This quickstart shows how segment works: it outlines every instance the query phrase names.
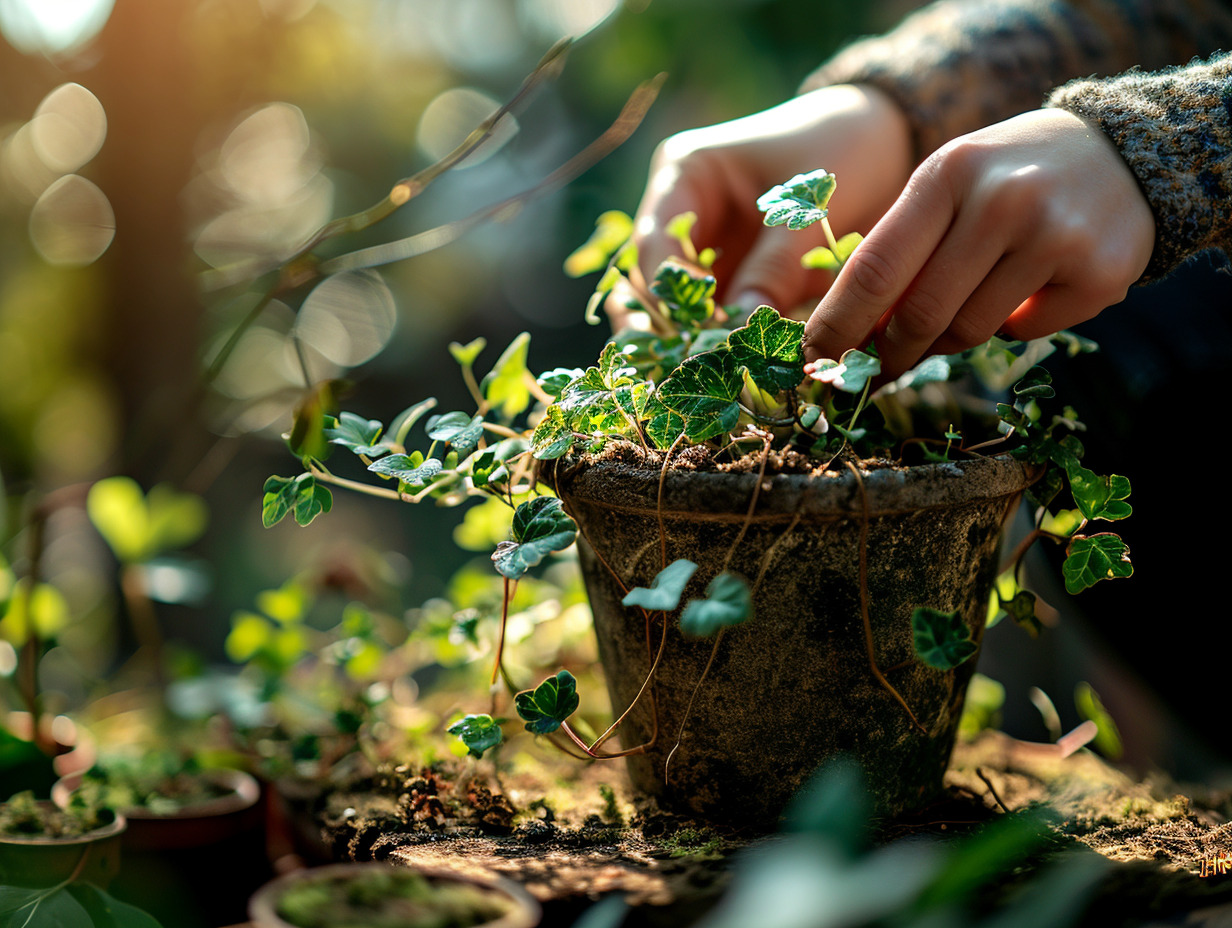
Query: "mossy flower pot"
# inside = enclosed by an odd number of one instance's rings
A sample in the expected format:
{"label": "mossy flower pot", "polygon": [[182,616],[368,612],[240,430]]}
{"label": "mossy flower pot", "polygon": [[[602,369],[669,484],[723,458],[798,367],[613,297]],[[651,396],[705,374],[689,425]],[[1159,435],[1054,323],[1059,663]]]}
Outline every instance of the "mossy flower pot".
{"label": "mossy flower pot", "polygon": [[[542,918],[538,902],[517,884],[502,878],[457,873],[439,869],[397,867],[383,862],[336,864],[294,871],[265,884],[252,898],[248,913],[254,928],[424,928],[446,926],[453,928],[535,928]],[[405,894],[392,891],[394,885],[411,886],[413,891]],[[403,896],[395,905],[386,907],[386,897]]]}
{"label": "mossy flower pot", "polygon": [[[979,644],[998,567],[999,537],[1035,471],[1006,456],[910,467],[886,466],[865,470],[764,476],[754,502],[758,474],[670,468],[660,485],[660,469],[616,461],[562,462],[553,475],[558,492],[580,527],[580,555],[613,709],[618,713],[633,702],[652,664],[663,634],[662,613],[645,614],[620,602],[629,588],[649,585],[663,565],[684,557],[699,564],[681,599],[703,598],[708,582],[725,568],[742,574],[753,586],[753,618],[714,637],[693,640],[680,633],[679,610],[666,621],[667,638],[650,697],[641,700],[620,728],[624,746],[650,745],[627,760],[633,784],[665,805],[719,824],[771,827],[792,795],[821,763],[838,754],[852,755],[866,771],[880,812],[893,815],[921,806],[940,791],[975,659],[946,672],[924,665],[914,655],[911,615],[920,605],[959,614]],[[877,666],[911,713],[870,670],[865,615]]]}
{"label": "mossy flower pot", "polygon": [[55,886],[73,879],[106,889],[120,869],[121,838],[126,826],[124,816],[116,815],[113,821],[80,835],[73,836],[27,835],[0,834],[0,885],[28,888],[41,888]]}

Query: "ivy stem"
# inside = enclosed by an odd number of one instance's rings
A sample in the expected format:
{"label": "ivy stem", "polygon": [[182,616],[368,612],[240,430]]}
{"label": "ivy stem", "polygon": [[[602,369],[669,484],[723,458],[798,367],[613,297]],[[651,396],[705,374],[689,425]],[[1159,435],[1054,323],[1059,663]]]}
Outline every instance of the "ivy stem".
{"label": "ivy stem", "polygon": [[748,415],[755,420],[764,424],[776,426],[785,426],[794,424],[797,421],[795,417],[777,418],[761,414],[747,407],[741,403],[737,403],[740,410]]}
{"label": "ivy stem", "polygon": [[461,371],[463,379],[468,391],[478,407],[486,405],[486,400],[474,375],[473,370],[473,364],[462,365]]}
{"label": "ivy stem", "polygon": [[503,652],[505,641],[509,605],[515,588],[511,588],[511,578],[504,577],[504,592],[500,627],[494,666],[491,679],[491,685],[495,686],[500,676],[503,662]]}
{"label": "ivy stem", "polygon": [[483,429],[506,438],[522,438],[523,434],[512,429],[495,423],[491,423],[486,420],[482,422]]}
{"label": "ivy stem", "polygon": [[374,486],[334,475],[328,471],[315,464],[308,464],[308,470],[315,478],[334,485],[372,496],[400,501],[407,501],[407,497],[395,490]]}
{"label": "ivy stem", "polygon": [[[633,700],[625,710],[594,742],[590,747],[590,751],[596,750],[607,740],[612,736],[620,725],[640,700],[652,681],[654,677],[665,649],[667,638],[667,626],[665,617],[662,636],[656,656],[641,687]],[[652,738],[648,745],[653,744],[656,739]]]}
{"label": "ivy stem", "polygon": [[871,384],[871,378],[865,382],[863,391],[847,427],[847,431],[850,432],[854,430],[855,424],[859,416],[864,409],[870,392]]}
{"label": "ivy stem", "polygon": [[827,217],[822,217],[821,224],[828,244],[840,268],[846,263],[844,259],[840,258],[838,251],[838,243],[830,225]]}

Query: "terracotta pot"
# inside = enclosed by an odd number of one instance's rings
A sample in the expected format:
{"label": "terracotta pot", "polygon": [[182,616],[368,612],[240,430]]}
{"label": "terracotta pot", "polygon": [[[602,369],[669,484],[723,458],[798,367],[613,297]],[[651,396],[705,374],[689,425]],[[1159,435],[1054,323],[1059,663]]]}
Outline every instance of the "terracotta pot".
{"label": "terracotta pot", "polygon": [[[497,919],[485,922],[473,928],[535,928],[543,917],[539,903],[519,885],[503,878],[478,876],[453,872],[447,870],[415,867],[415,871],[436,884],[455,883],[486,890],[503,898],[508,903],[508,912]],[[267,883],[253,896],[249,906],[249,916],[254,928],[296,928],[277,915],[278,903],[288,888],[304,880],[343,878],[359,876],[369,872],[395,869],[392,864],[381,862],[336,864],[294,871]]]}
{"label": "terracotta pot", "polygon": [[[941,673],[914,658],[910,617],[917,606],[959,612],[978,643],[982,635],[991,586],[996,576],[999,536],[1034,473],[1008,456],[906,468],[888,468],[812,478],[793,474],[767,477],[748,520],[757,475],[669,470],[659,499],[660,472],[616,462],[559,468],[556,488],[581,529],[581,559],[614,711],[630,705],[648,672],[663,627],[654,613],[649,632],[641,611],[620,604],[627,588],[649,585],[662,566],[660,520],[666,536],[666,564],[683,557],[700,564],[682,599],[700,598],[731,552],[729,568],[754,582],[754,618],[714,639],[687,639],[679,631],[678,612],[667,621],[667,641],[651,699],[641,700],[620,730],[626,747],[648,742],[658,735],[646,752],[627,759],[633,785],[675,808],[720,824],[770,826],[812,771],[833,754],[852,754],[867,771],[881,813],[896,814],[925,803],[940,789],[975,660]],[[861,601],[866,601],[877,665],[910,708],[920,727],[870,671]],[[861,561],[868,576],[861,596]]]}
{"label": "terracotta pot", "polygon": [[0,835],[0,885],[33,888],[50,887],[65,881],[77,873],[77,879],[106,889],[119,870],[122,834],[126,824],[123,815],[117,815],[114,822],[80,836],[68,837]]}
{"label": "terracotta pot", "polygon": [[[241,921],[250,892],[272,875],[265,847],[265,812],[260,803],[260,786],[250,774],[234,770],[213,770],[200,775],[228,790],[223,796],[183,807],[172,814],[155,814],[144,808],[122,809],[129,825],[123,839],[126,868],[117,883],[116,891],[167,924],[195,928]],[[65,808],[72,792],[81,782],[79,775],[58,781],[52,791],[53,801]]]}

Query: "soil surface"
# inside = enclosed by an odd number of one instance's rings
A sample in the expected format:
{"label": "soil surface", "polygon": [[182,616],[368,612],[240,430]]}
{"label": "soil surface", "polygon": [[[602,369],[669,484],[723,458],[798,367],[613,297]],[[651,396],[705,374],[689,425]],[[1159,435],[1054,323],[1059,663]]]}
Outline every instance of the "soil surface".
{"label": "soil surface", "polygon": [[[539,765],[524,753],[512,764],[520,773],[501,775],[487,763],[426,770],[407,767],[385,770],[327,798],[320,816],[324,835],[336,859],[377,859],[504,875],[520,882],[545,905],[545,926],[570,925],[599,898],[620,893],[633,908],[623,925],[674,926],[691,924],[720,898],[730,878],[729,860],[736,851],[762,838],[752,833],[723,833],[657,809],[652,802],[635,800],[618,765]],[[941,837],[965,834],[1008,812],[1046,803],[1059,846],[1082,845],[1116,863],[1088,911],[1098,909],[1100,925],[1217,926],[1232,924],[1232,868],[1217,862],[1232,855],[1232,792],[1180,787],[1162,777],[1135,780],[1085,750],[1063,759],[1054,746],[1029,744],[987,731],[974,742],[957,746],[943,799],[912,818],[880,823],[880,839],[887,842],[913,833]]]}

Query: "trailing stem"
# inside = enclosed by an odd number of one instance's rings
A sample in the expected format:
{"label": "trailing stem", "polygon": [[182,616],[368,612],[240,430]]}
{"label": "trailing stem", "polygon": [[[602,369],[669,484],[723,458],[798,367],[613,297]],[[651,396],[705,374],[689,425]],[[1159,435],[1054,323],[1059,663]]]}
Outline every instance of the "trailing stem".
{"label": "trailing stem", "polygon": [[867,573],[867,545],[870,516],[866,492],[862,478],[857,467],[849,461],[845,464],[853,474],[860,492],[862,511],[859,542],[859,595],[866,650],[870,670],[880,684],[904,709],[915,727],[927,735],[927,730],[920,723],[903,697],[881,672],[876,663],[875,650],[868,606]]}

